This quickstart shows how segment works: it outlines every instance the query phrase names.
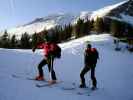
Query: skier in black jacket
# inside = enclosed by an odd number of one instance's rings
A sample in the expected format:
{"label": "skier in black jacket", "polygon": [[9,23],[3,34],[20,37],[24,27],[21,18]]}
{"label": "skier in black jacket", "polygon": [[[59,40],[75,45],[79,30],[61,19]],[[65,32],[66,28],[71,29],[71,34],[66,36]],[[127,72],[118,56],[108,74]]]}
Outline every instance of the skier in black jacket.
{"label": "skier in black jacket", "polygon": [[91,44],[88,44],[86,50],[85,48],[84,57],[84,61],[85,65],[80,74],[81,84],[80,83],[80,88],[85,88],[86,87],[84,75],[89,71],[91,70],[91,78],[93,87],[92,88],[93,90],[96,89],[97,85],[97,81],[95,75],[95,69],[97,61],[98,57],[99,59],[99,54],[97,50],[95,49],[97,48],[91,48]]}

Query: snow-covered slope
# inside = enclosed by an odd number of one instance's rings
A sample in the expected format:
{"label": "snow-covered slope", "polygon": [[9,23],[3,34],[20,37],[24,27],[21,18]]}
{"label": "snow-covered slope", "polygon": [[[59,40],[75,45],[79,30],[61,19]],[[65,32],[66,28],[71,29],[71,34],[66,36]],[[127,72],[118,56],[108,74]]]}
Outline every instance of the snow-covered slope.
{"label": "snow-covered slope", "polygon": [[[123,47],[122,51],[118,51],[120,52],[114,50],[113,39],[110,35],[104,34],[100,35],[93,35],[85,37],[75,40],[62,44],[58,44],[62,47],[62,57],[61,59],[57,59],[54,63],[55,72],[56,72],[58,80],[62,80],[63,82],[59,84],[55,85],[51,87],[46,87],[38,88],[34,85],[40,82],[33,81],[24,79],[27,77],[34,77],[37,73],[37,65],[43,57],[42,50],[38,50],[34,53],[33,54],[31,50],[16,50],[4,49],[0,49],[0,100],[54,100],[109,100],[132,100],[133,98],[133,77],[133,66],[132,68],[133,63],[132,58],[133,60],[133,54],[128,52]],[[98,49],[100,55],[100,59],[98,61],[96,69],[96,75],[98,83],[98,90],[95,91],[90,94],[90,96],[80,95],[76,95],[77,91],[75,90],[62,90],[61,86],[65,85],[69,85],[71,83],[75,82],[77,86],[80,84],[80,72],[84,65],[83,54],[84,49],[86,45],[86,41],[91,41],[92,45]],[[86,78],[86,83],[88,87],[92,86],[91,85],[90,80],[90,73],[89,73],[85,76]],[[45,78],[49,80],[49,76],[47,67],[46,66],[44,68]],[[22,78],[13,78],[12,75],[14,74],[19,76]],[[84,91],[90,93],[88,88]],[[84,89],[80,89],[81,92]],[[123,44],[120,45],[124,46]]]}
{"label": "snow-covered slope", "polygon": [[128,1],[124,1],[117,4],[108,6],[107,6],[101,9],[97,10],[93,12],[90,19],[94,19],[94,20],[98,17],[104,17],[106,15],[112,10],[118,7],[127,2]]}
{"label": "snow-covered slope", "polygon": [[125,15],[126,14],[121,14],[122,20],[133,25],[133,16]]}
{"label": "snow-covered slope", "polygon": [[123,13],[122,14],[121,12],[120,17],[110,16],[105,16],[105,18],[107,18],[115,20],[122,22],[125,22],[132,25],[133,27],[133,16],[127,15]]}
{"label": "snow-covered slope", "polygon": [[75,18],[77,19],[73,19],[75,20],[71,23],[76,24],[79,19],[83,19],[85,21],[91,18],[92,12],[87,11],[84,11],[80,12],[80,14]]}
{"label": "snow-covered slope", "polygon": [[92,12],[88,11],[83,11],[76,15],[67,13],[66,14],[64,13],[55,14],[47,16],[43,18],[38,18],[33,21],[21,26],[14,28],[9,29],[7,30],[9,34],[10,33],[18,35],[22,35],[21,34],[26,32],[30,34],[32,34],[36,32],[39,32],[45,29],[50,29],[56,26],[57,25],[62,25],[60,26],[71,24],[75,24],[79,18],[87,20],[85,19],[91,19],[95,18],[94,19],[98,17],[102,17],[104,16],[108,13],[113,9],[114,9],[126,2],[128,1],[124,1],[119,3],[118,4],[106,6],[107,7],[102,8]]}
{"label": "snow-covered slope", "polygon": [[32,34],[36,32],[39,32],[45,29],[49,29],[53,28],[58,25],[66,25],[71,24],[71,23],[75,18],[75,16],[71,14],[52,14],[54,15],[50,15],[43,18],[38,18],[31,22],[27,24],[14,28],[9,29],[8,32],[11,33],[18,35],[22,35],[20,34],[27,32],[28,34]]}

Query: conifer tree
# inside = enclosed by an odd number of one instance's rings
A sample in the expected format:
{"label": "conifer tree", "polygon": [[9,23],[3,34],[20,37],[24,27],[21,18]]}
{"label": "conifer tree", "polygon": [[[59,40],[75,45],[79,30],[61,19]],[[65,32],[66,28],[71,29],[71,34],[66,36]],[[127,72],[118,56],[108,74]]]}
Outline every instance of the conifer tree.
{"label": "conifer tree", "polygon": [[90,21],[88,19],[87,21],[83,23],[83,35],[88,35],[91,30],[91,28]]}
{"label": "conifer tree", "polygon": [[5,31],[1,38],[1,44],[3,48],[10,48],[10,40],[9,35],[6,30]]}
{"label": "conifer tree", "polygon": [[113,35],[117,37],[120,37],[121,36],[120,32],[121,34],[121,25],[119,21],[113,20],[112,19],[110,27],[110,31],[112,34]]}
{"label": "conifer tree", "polygon": [[104,24],[103,19],[98,17],[94,23],[94,30],[99,33],[102,33],[104,30]]}
{"label": "conifer tree", "polygon": [[69,23],[69,25],[65,25],[64,31],[65,39],[66,40],[70,39],[72,35],[72,27]]}
{"label": "conifer tree", "polygon": [[32,43],[31,41],[32,45],[31,43],[32,47],[36,46],[38,41],[37,42],[38,36],[36,32],[31,36]]}
{"label": "conifer tree", "polygon": [[11,47],[12,48],[17,48],[17,42],[16,35],[13,35],[11,38],[11,43],[10,41]]}
{"label": "conifer tree", "polygon": [[20,42],[20,47],[24,49],[28,49],[31,48],[30,37],[28,34],[29,33],[24,32],[26,33],[22,34]]}
{"label": "conifer tree", "polygon": [[77,22],[77,23],[74,28],[75,37],[77,38],[82,36],[83,32],[83,25],[84,21],[81,19],[80,18]]}

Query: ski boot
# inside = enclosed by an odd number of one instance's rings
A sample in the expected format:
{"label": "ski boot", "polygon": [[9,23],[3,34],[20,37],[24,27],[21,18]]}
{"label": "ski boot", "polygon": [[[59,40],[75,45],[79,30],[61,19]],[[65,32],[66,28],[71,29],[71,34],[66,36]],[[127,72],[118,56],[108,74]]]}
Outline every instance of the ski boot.
{"label": "ski boot", "polygon": [[98,87],[95,86],[91,87],[91,90],[96,90],[97,88]]}
{"label": "ski boot", "polygon": [[49,80],[48,82],[50,85],[55,84],[58,82],[55,80]]}
{"label": "ski boot", "polygon": [[80,84],[79,88],[86,88],[86,85],[84,84]]}
{"label": "ski boot", "polygon": [[40,81],[41,81],[45,80],[43,76],[38,76],[34,79]]}

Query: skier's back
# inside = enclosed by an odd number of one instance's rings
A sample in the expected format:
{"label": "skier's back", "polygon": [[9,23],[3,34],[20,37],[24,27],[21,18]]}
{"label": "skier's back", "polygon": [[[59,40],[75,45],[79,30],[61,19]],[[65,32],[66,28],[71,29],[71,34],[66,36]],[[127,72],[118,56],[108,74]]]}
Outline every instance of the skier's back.
{"label": "skier's back", "polygon": [[97,86],[97,81],[95,75],[95,69],[97,61],[97,60],[99,57],[98,50],[97,52],[96,48],[91,48],[91,46],[92,45],[88,44],[86,49],[84,53],[84,64],[85,64],[83,69],[82,70],[80,74],[81,82],[80,86],[81,88],[85,88],[86,87],[84,75],[90,70],[91,70],[91,77],[93,86],[92,89],[95,89]]}

